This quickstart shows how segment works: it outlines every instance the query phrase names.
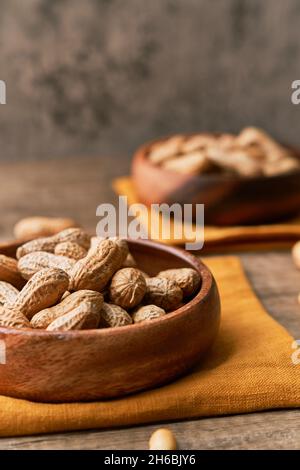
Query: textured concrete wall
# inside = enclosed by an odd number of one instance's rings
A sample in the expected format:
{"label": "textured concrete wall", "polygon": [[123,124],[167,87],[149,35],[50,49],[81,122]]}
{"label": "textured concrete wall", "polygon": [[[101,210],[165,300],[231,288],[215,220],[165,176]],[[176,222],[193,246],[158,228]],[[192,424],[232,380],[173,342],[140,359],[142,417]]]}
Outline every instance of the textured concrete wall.
{"label": "textured concrete wall", "polygon": [[290,104],[291,82],[300,77],[300,34],[299,30],[300,0],[25,0],[0,0],[0,78],[7,83],[7,105],[0,105],[0,159],[62,157],[66,155],[92,154],[123,155],[120,171],[128,165],[128,157],[135,147],[145,140],[170,132],[202,130],[237,130],[248,123],[263,126],[280,138],[300,145],[298,126],[300,107]]}

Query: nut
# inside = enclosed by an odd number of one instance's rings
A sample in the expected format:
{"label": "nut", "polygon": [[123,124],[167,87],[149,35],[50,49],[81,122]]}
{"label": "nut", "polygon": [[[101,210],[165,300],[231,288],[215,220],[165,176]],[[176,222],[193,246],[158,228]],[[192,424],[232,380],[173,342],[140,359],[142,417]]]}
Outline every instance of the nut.
{"label": "nut", "polygon": [[180,152],[181,147],[184,141],[184,135],[176,135],[164,141],[160,142],[157,144],[153,145],[150,151],[149,156],[150,161],[155,164],[159,164],[167,160]]}
{"label": "nut", "polygon": [[198,150],[202,150],[206,149],[207,146],[212,145],[216,143],[216,138],[214,135],[210,134],[206,134],[202,133],[204,134],[200,134],[189,137],[184,141],[181,147],[181,152],[185,154],[188,153],[194,152]]}
{"label": "nut", "polygon": [[77,260],[84,258],[87,254],[87,250],[76,243],[74,242],[64,242],[56,245],[54,250],[54,254],[57,255],[67,257],[72,259]]}
{"label": "nut", "polygon": [[25,282],[20,273],[18,269],[18,265],[17,261],[13,258],[8,257],[4,255],[0,255],[0,280],[3,281],[7,282],[11,284],[15,287],[19,289],[23,287],[25,283]]}
{"label": "nut", "polygon": [[186,174],[192,174],[190,175],[197,174],[207,172],[212,166],[211,162],[206,156],[204,152],[199,150],[181,156],[177,158],[168,159],[167,161],[162,164],[162,167],[167,170],[175,171],[179,173]]}
{"label": "nut", "polygon": [[19,259],[27,254],[37,251],[43,251],[53,253],[57,244],[65,242],[73,242],[78,244],[87,250],[89,248],[90,240],[90,236],[80,228],[69,228],[58,233],[50,237],[39,238],[28,242],[18,248],[17,253],[17,258]]}
{"label": "nut", "polygon": [[22,328],[30,328],[30,324],[28,320],[21,312],[12,310],[9,309],[4,306],[0,306],[0,325],[1,327]]}
{"label": "nut", "polygon": [[19,259],[18,264],[18,268],[23,278],[28,280],[36,273],[42,269],[49,268],[56,268],[61,269],[67,272],[74,266],[75,260],[68,258],[64,256],[57,256],[51,253],[45,252],[41,252],[37,251],[28,254]]}
{"label": "nut", "polygon": [[118,237],[113,237],[109,239],[116,242],[116,243],[119,247],[121,253],[122,259],[122,264],[125,262],[129,254],[129,249],[128,244],[126,239]]}
{"label": "nut", "polygon": [[241,175],[249,177],[250,176],[256,176],[262,174],[262,170],[261,165],[258,161],[254,159],[248,154],[246,150],[236,148],[236,149],[228,151],[228,150],[220,148],[220,147],[216,145],[207,149],[206,154],[210,161],[217,165],[225,170],[234,170]]}
{"label": "nut", "polygon": [[2,305],[7,302],[13,302],[15,299],[19,292],[15,287],[8,283],[4,281],[0,281],[0,304],[2,304]]}
{"label": "nut", "polygon": [[101,244],[104,240],[110,240],[114,242],[119,246],[122,258],[123,259],[122,264],[125,263],[126,260],[129,255],[129,249],[128,244],[126,239],[118,237],[112,237],[108,238],[100,237],[96,236],[98,237],[92,237],[91,239],[91,243],[89,253],[95,248]]}
{"label": "nut", "polygon": [[141,302],[146,292],[146,282],[144,277],[138,269],[134,268],[123,268],[116,272],[113,277],[111,281],[110,290],[109,288],[110,299],[113,303],[122,307],[126,309],[135,307]]}
{"label": "nut", "polygon": [[14,236],[19,239],[27,239],[29,240],[34,238],[51,236],[68,228],[78,227],[77,223],[73,220],[69,218],[42,217],[41,217],[37,216],[33,217],[29,217],[21,219],[14,227]]}
{"label": "nut", "polygon": [[151,436],[149,442],[149,449],[152,450],[176,450],[177,448],[177,443],[174,435],[170,430],[165,428],[163,428],[156,430]]}
{"label": "nut", "polygon": [[155,305],[147,305],[137,309],[133,314],[132,317],[134,323],[138,323],[150,321],[154,319],[159,318],[165,315],[166,314],[165,310]]}
{"label": "nut", "polygon": [[282,159],[277,162],[266,162],[263,166],[263,173],[267,176],[272,176],[291,172],[299,169],[299,161],[294,158],[290,157],[285,157],[287,158]]}
{"label": "nut", "polygon": [[[103,303],[103,295],[97,292],[89,290],[80,290],[69,295],[63,300],[61,302],[54,306],[40,311],[33,316],[31,320],[31,324],[32,328],[37,328],[42,329],[47,327],[58,318],[76,310],[77,313],[83,311],[88,312],[89,320],[93,321],[94,327],[95,329],[98,325],[100,320],[100,313]],[[82,304],[86,304],[86,308],[81,310]]]}
{"label": "nut", "polygon": [[68,288],[69,282],[69,277],[67,273],[61,269],[47,268],[48,269],[43,269],[34,274],[17,296],[15,300],[12,303],[8,302],[4,305],[13,310],[18,310],[30,320],[36,313],[55,304],[61,297]]}
{"label": "nut", "polygon": [[300,269],[300,241],[294,245],[294,246],[292,250],[292,254],[293,260],[296,266],[296,267]]}
{"label": "nut", "polygon": [[[59,317],[51,323],[46,329],[49,331],[66,331],[86,329],[96,328],[97,323],[92,324],[90,320],[90,314],[88,304],[83,304],[72,311],[66,314]],[[87,324],[88,322],[90,326],[86,327],[83,325]],[[95,316],[93,316],[93,320],[95,320]]]}
{"label": "nut", "polygon": [[165,311],[169,311],[174,310],[178,308],[182,300],[183,296],[182,290],[174,281],[162,278],[155,277],[146,279],[147,290],[143,301],[147,304],[153,304],[164,309]]}
{"label": "nut", "polygon": [[117,305],[106,303],[104,303],[101,312],[101,326],[106,327],[120,327],[132,324],[133,322],[131,316],[121,307]]}
{"label": "nut", "polygon": [[119,246],[113,240],[103,240],[100,244],[90,251],[86,257],[76,262],[76,263],[70,272],[71,281],[69,290],[73,291],[78,290],[87,289],[99,291],[103,290],[115,272],[121,267],[123,260]]}
{"label": "nut", "polygon": [[195,294],[199,288],[201,281],[200,276],[197,271],[191,268],[181,268],[177,269],[171,269],[159,272],[158,277],[159,277],[171,280],[176,282],[181,289],[184,297],[188,297]]}

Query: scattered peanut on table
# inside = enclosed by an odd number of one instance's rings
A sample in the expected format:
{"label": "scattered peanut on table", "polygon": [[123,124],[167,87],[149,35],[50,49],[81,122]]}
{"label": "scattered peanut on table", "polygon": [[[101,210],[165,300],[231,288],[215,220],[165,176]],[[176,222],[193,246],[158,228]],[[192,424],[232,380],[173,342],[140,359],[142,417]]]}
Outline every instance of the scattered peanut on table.
{"label": "scattered peanut on table", "polygon": [[[147,323],[163,317],[181,306],[183,301],[187,301],[198,292],[201,286],[200,274],[192,268],[171,269],[159,272],[154,278],[139,268],[138,264],[130,252],[127,240],[116,237],[112,238],[90,237],[83,229],[70,227],[52,235],[35,239],[26,242],[18,248],[15,259],[0,254],[0,327],[28,328],[51,331],[66,331],[88,329],[122,327],[139,323]],[[30,225],[27,221],[23,226],[30,232]],[[35,227],[39,225],[39,220],[34,220]]]}
{"label": "scattered peanut on table", "polygon": [[176,439],[172,431],[166,428],[161,428],[157,430],[151,435],[149,442],[149,449],[152,450],[176,450],[177,448],[177,444]]}

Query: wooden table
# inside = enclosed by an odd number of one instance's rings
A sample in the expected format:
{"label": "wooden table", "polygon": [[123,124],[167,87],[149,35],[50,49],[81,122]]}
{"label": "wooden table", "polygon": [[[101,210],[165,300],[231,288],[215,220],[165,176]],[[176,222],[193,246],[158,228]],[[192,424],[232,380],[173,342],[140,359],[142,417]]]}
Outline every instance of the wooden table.
{"label": "wooden table", "polygon": [[[0,180],[1,211],[0,224],[1,238],[11,238],[12,225],[21,217],[34,214],[65,215],[74,217],[90,230],[95,230],[97,222],[96,207],[103,202],[117,201],[110,187],[110,178],[117,173],[117,165],[107,159],[89,159],[91,158],[37,163],[18,163],[1,165]],[[255,413],[235,416],[191,420],[167,424],[175,433],[181,449],[300,449],[300,410],[284,410]],[[300,308],[297,302],[297,295],[300,290],[300,275],[294,267],[289,252],[271,252],[238,254],[241,258],[247,274],[256,293],[266,308],[275,319],[286,327],[296,339],[300,339]],[[106,449],[110,450],[125,449],[147,449],[148,440],[152,431],[160,426],[158,424],[105,431],[85,431],[36,436],[0,439],[0,449]]]}

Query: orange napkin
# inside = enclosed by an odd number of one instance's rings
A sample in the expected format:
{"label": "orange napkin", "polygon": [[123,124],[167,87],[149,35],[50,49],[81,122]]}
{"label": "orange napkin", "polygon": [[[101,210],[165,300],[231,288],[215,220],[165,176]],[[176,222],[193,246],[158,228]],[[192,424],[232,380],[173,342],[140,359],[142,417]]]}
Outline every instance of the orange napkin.
{"label": "orange napkin", "polygon": [[92,403],[48,404],[37,403],[0,396],[0,436],[35,434],[61,431],[134,425],[136,424],[205,416],[242,413],[266,409],[300,407],[300,363],[300,350],[294,349],[293,339],[286,330],[268,315],[251,289],[238,259],[234,257],[222,257],[205,260],[215,275],[220,291],[222,302],[222,317],[221,328],[217,341],[205,360],[188,375],[166,386],[120,399]]}
{"label": "orange napkin", "polygon": [[[289,223],[254,226],[218,227],[210,226],[205,226],[204,232],[205,244],[201,253],[220,252],[229,252],[235,250],[254,250],[290,247],[295,241],[300,240],[300,219]],[[125,177],[114,180],[113,185],[115,192],[119,195],[127,196],[129,205],[139,202],[135,190],[133,183],[129,177]],[[160,235],[156,240],[165,243],[175,245],[182,245],[187,242],[194,242],[185,238],[179,239],[172,239],[166,240]],[[142,224],[147,228],[150,215],[146,212],[139,215]],[[171,222],[171,232],[175,231],[176,219]],[[153,222],[156,223],[162,216],[158,214]],[[195,230],[195,225],[191,225],[194,232]]]}

